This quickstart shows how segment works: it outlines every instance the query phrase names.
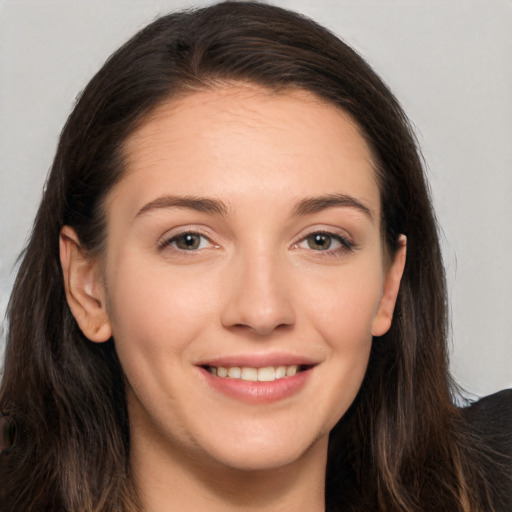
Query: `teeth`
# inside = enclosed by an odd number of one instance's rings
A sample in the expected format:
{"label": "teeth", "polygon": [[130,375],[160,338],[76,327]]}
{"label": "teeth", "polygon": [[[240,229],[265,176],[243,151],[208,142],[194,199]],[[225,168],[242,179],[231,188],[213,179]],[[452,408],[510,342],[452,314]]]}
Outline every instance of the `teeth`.
{"label": "teeth", "polygon": [[275,377],[277,379],[282,378],[286,376],[286,367],[284,366],[278,366],[280,367],[276,368]]}
{"label": "teeth", "polygon": [[259,368],[257,378],[258,376],[258,381],[267,382],[274,381],[276,378],[276,372],[274,368],[272,367]]}
{"label": "teeth", "polygon": [[241,369],[238,367],[233,367],[228,369],[228,377],[233,378],[240,378],[241,376]]}
{"label": "teeth", "polygon": [[275,367],[271,366],[259,368],[251,367],[208,367],[208,369],[213,375],[254,382],[270,382],[279,379],[296,375],[299,371],[299,365],[291,365],[289,366],[281,366]]}
{"label": "teeth", "polygon": [[286,368],[286,376],[291,376],[295,375],[298,371],[298,366],[294,365]]}
{"label": "teeth", "polygon": [[257,378],[258,370],[255,368],[245,367],[241,369],[241,379],[247,381],[256,381],[259,379]]}

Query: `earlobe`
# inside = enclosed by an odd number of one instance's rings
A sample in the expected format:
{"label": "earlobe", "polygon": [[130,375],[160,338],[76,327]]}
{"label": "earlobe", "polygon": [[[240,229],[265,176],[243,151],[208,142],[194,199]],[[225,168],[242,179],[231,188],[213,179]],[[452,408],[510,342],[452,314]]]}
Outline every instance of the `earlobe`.
{"label": "earlobe", "polygon": [[406,258],[406,248],[407,240],[405,235],[400,235],[398,242],[399,246],[395,254],[394,259],[387,272],[379,305],[372,326],[372,335],[377,337],[385,334],[389,330],[393,318],[393,314],[400,286],[400,282],[404,271]]}
{"label": "earlobe", "polygon": [[81,246],[74,230],[68,226],[64,226],[61,231],[59,242],[61,264],[67,301],[71,311],[84,335],[93,342],[103,342],[108,340],[112,335],[111,327],[106,308],[105,292],[98,267],[98,262],[87,257]]}

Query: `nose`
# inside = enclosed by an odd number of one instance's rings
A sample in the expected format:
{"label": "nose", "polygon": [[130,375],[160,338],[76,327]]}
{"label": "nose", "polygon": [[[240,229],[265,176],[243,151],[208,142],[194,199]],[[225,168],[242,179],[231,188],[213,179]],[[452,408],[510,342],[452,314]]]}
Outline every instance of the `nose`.
{"label": "nose", "polygon": [[238,259],[230,269],[228,280],[226,284],[227,299],[223,308],[221,321],[225,328],[244,328],[260,336],[266,336],[281,328],[294,325],[296,317],[291,293],[290,279],[284,268],[284,263],[271,255],[261,253]]}

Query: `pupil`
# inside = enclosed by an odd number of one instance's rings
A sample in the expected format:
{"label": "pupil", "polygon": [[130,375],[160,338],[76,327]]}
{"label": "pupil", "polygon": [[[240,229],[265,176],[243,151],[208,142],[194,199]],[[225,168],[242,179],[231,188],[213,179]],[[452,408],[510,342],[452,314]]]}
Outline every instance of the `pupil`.
{"label": "pupil", "polygon": [[181,237],[178,241],[178,246],[183,249],[194,249],[198,247],[199,245],[199,237],[198,235],[190,234],[186,234]]}
{"label": "pupil", "polygon": [[330,248],[331,242],[331,237],[328,235],[319,233],[312,236],[309,240],[309,244],[310,248],[315,249],[326,250]]}

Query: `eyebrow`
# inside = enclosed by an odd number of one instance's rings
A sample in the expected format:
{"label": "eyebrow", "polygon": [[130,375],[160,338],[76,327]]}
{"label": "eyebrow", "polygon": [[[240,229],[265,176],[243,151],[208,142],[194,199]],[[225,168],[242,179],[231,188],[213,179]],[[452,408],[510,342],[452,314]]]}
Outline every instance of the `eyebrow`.
{"label": "eyebrow", "polygon": [[344,194],[329,194],[321,196],[306,198],[300,201],[294,209],[294,215],[304,215],[317,213],[325,209],[336,207],[348,207],[357,209],[367,215],[373,222],[373,217],[372,212],[369,207],[365,205],[362,201],[352,196]]}
{"label": "eyebrow", "polygon": [[[160,197],[144,205],[136,214],[135,218],[155,210],[178,208],[184,208],[206,213],[211,213],[223,216],[228,216],[229,209],[225,203],[216,199],[193,196],[177,196],[170,195]],[[317,213],[328,208],[339,207],[347,207],[354,208],[362,212],[373,220],[373,216],[371,210],[364,203],[352,196],[344,194],[327,194],[320,196],[316,196],[302,199],[298,202],[293,211],[293,216],[299,216]]]}
{"label": "eyebrow", "polygon": [[191,196],[162,196],[144,205],[137,213],[135,217],[136,218],[148,212],[155,210],[173,208],[185,208],[206,213],[212,213],[224,216],[227,215],[228,209],[226,205],[221,201],[214,199]]}

